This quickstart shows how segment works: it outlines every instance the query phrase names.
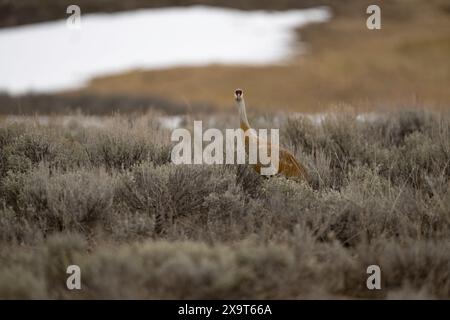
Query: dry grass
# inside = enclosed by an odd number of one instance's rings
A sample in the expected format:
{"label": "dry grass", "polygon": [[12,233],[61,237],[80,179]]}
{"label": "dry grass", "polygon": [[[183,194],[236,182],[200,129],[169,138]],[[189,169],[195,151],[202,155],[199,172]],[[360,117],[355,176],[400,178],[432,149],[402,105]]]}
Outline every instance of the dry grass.
{"label": "dry grass", "polygon": [[[450,8],[445,0],[422,1],[418,0],[366,1],[355,0],[339,1],[325,0],[316,2],[287,0],[279,2],[269,1],[228,1],[214,0],[207,3],[247,9],[263,8],[270,9],[285,9],[325,4],[331,7],[335,15],[329,23],[308,26],[300,31],[300,40],[306,43],[307,54],[296,56],[280,65],[255,67],[243,66],[226,66],[186,67],[148,71],[139,70],[95,79],[83,90],[52,95],[28,95],[18,98],[0,94],[0,114],[61,114],[78,110],[85,114],[109,115],[112,111],[129,112],[141,112],[151,108],[171,114],[180,114],[214,110],[229,111],[232,105],[232,92],[237,87],[245,88],[250,110],[270,112],[279,110],[307,112],[321,112],[337,105],[356,105],[359,111],[382,110],[416,107],[429,107],[439,110],[447,109],[450,102],[450,59]],[[370,31],[365,26],[367,4],[380,3],[382,10],[382,30]],[[171,0],[163,0],[151,3],[143,0],[133,3],[130,7],[162,6],[170,4]],[[64,3],[48,0],[48,8],[60,8]],[[100,11],[101,7],[85,4],[86,11]],[[110,10],[125,9],[112,0]],[[180,5],[203,1],[176,1]],[[30,2],[26,4],[22,9],[34,5]]]}
{"label": "dry grass", "polygon": [[310,26],[301,31],[302,40],[308,44],[308,54],[293,58],[285,66],[250,67],[244,66],[223,66],[191,67],[154,71],[136,71],[93,80],[83,93],[96,94],[107,94],[111,92],[133,95],[147,95],[164,97],[176,103],[195,106],[199,104],[214,106],[218,108],[230,108],[230,94],[237,86],[245,88],[251,107],[261,110],[321,111],[340,103],[358,105],[361,110],[421,106],[428,106],[440,109],[447,108],[450,101],[450,67],[449,63],[450,49],[450,27],[449,10],[444,1],[397,1],[382,2],[382,31],[369,31],[365,25],[366,18],[365,9],[370,1],[331,2],[331,6],[337,14],[329,23]]}
{"label": "dry grass", "polygon": [[[30,117],[18,124],[0,123],[0,298],[357,298],[450,298],[450,188],[450,114],[419,110],[389,113],[370,122],[361,122],[353,114],[330,115],[318,126],[306,118],[290,118],[281,122],[283,144],[291,148],[312,172],[312,185],[301,184],[281,178],[264,179],[245,166],[175,166],[169,162],[169,131],[161,128],[153,115],[103,118],[101,128],[82,125],[91,117],[75,116],[73,121],[64,125],[56,117],[43,126]],[[65,289],[65,267],[70,264],[81,265],[83,290],[74,293]],[[365,288],[366,269],[369,264],[379,264],[382,271],[382,291],[370,291]],[[260,126],[272,127],[273,123],[261,121]],[[228,119],[216,118],[216,123],[227,123]]]}
{"label": "dry grass", "polygon": [[[0,118],[0,298],[389,298],[450,298],[450,115],[447,110],[450,100],[449,29],[449,7],[445,0],[382,2],[383,31],[368,31],[365,27],[365,7],[374,1],[324,1],[337,13],[330,23],[311,26],[301,31],[302,39],[309,43],[309,53],[294,58],[283,66],[252,67],[240,66],[214,66],[155,71],[138,71],[94,80],[86,90],[54,96],[29,96],[16,99],[0,95],[0,113],[53,114],[78,109],[90,114],[110,114],[113,107],[127,114],[153,107],[173,114],[215,107],[227,112],[235,86],[245,87],[252,114],[277,110],[317,111],[335,108],[336,114],[326,116],[319,125],[310,119],[281,113],[274,117],[253,117],[255,127],[281,127],[282,144],[295,152],[311,173],[311,186],[277,177],[264,179],[245,166],[176,166],[170,163],[170,132],[161,125],[156,114],[98,117],[80,115],[40,117]],[[22,7],[6,4],[10,10],[0,10],[5,17],[4,26],[59,17],[65,2],[46,1],[47,10],[35,10],[28,0]],[[311,1],[216,1],[210,3],[250,9],[258,7],[283,9],[311,5]],[[82,268],[82,291],[66,290],[66,265],[77,264]],[[382,272],[382,291],[366,290],[366,267],[378,263]],[[354,110],[392,110],[369,121],[361,121],[354,112],[343,112],[341,105],[355,105]],[[234,127],[235,119],[223,113],[203,120],[216,128]],[[134,2],[135,7],[168,5],[170,0]],[[132,9],[113,1],[110,10]],[[87,12],[103,9],[86,3]],[[202,1],[176,1],[186,5]]]}

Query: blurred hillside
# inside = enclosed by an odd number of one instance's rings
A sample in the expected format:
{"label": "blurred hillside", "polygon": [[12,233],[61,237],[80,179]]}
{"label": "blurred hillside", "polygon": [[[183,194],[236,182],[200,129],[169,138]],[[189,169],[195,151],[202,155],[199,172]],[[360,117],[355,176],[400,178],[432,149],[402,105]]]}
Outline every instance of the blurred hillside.
{"label": "blurred hillside", "polygon": [[397,106],[413,107],[420,104],[445,109],[450,103],[450,32],[450,10],[440,1],[397,1],[382,4],[382,30],[373,31],[366,28],[365,1],[352,1],[356,5],[350,10],[343,10],[350,1],[332,7],[337,10],[335,17],[328,23],[307,26],[301,30],[302,41],[306,42],[308,50],[307,54],[297,56],[286,65],[261,67],[227,66],[190,67],[155,71],[137,71],[96,79],[82,92],[97,93],[119,92],[123,94],[148,94],[166,97],[181,103],[194,104],[198,102],[223,108],[230,106],[230,93],[237,86],[246,88],[248,100],[252,106],[265,111],[272,110],[319,111],[340,104],[351,104],[363,109],[386,108]]}
{"label": "blurred hillside", "polygon": [[[0,27],[6,27],[39,22],[52,20],[63,19],[66,17],[66,9],[69,5],[76,4],[82,9],[82,13],[107,12],[113,12],[138,9],[143,8],[153,8],[175,6],[203,5],[235,8],[245,10],[265,9],[266,10],[285,10],[297,8],[304,8],[321,5],[327,5],[332,7],[336,13],[349,14],[357,14],[360,8],[364,7],[365,3],[378,3],[381,1],[368,1],[364,0],[360,1],[350,0],[283,0],[279,1],[267,0],[130,0],[125,1],[113,0],[94,1],[88,0],[79,0],[75,2],[68,0],[45,0],[41,1],[27,0],[16,1],[12,0],[0,0]],[[445,1],[440,1],[442,6],[444,6]]]}
{"label": "blurred hillside", "polygon": [[[332,7],[333,19],[329,23],[309,25],[299,31],[299,39],[306,45],[307,51],[284,64],[259,67],[214,65],[202,67],[185,67],[160,70],[133,70],[125,73],[94,79],[87,87],[80,90],[53,95],[35,95],[16,98],[5,96],[1,98],[0,113],[46,113],[76,108],[80,109],[88,113],[104,113],[108,108],[127,112],[155,106],[155,101],[161,101],[170,114],[177,110],[223,109],[232,106],[232,92],[237,87],[245,88],[251,109],[260,111],[283,110],[306,112],[318,112],[344,104],[349,104],[361,110],[386,109],[404,107],[426,106],[441,109],[450,106],[450,5],[448,1],[440,0],[423,1],[415,0],[370,1],[362,0],[335,1],[331,0],[281,1],[220,1],[167,0],[147,1],[143,0],[127,1],[77,1],[83,12],[108,12],[148,7],[201,4],[224,6],[245,9],[287,9],[326,5]],[[65,17],[65,9],[69,2],[49,0],[38,2],[27,0],[19,2],[0,0],[0,17],[1,27],[52,19],[61,19]],[[369,4],[380,4],[382,11],[382,30],[368,30],[366,26],[366,9]],[[50,106],[43,109],[34,107],[35,103]]]}

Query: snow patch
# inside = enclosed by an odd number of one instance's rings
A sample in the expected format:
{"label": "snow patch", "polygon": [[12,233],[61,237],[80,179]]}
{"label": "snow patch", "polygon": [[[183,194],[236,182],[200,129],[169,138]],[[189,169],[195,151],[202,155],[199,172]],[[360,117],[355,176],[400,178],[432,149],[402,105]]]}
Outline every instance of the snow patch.
{"label": "snow patch", "polygon": [[309,23],[327,21],[330,17],[330,11],[325,7],[280,12],[270,11],[243,11],[231,9],[196,6],[184,8],[149,9],[109,14],[81,14],[81,29],[71,29],[66,26],[66,20],[0,29],[0,90],[5,90],[13,94],[22,94],[30,91],[39,92],[51,92],[83,86],[93,77],[140,68],[153,69],[168,68],[178,66],[199,66],[211,64],[245,64],[256,65],[277,63],[287,58],[293,51],[297,36],[294,29]]}

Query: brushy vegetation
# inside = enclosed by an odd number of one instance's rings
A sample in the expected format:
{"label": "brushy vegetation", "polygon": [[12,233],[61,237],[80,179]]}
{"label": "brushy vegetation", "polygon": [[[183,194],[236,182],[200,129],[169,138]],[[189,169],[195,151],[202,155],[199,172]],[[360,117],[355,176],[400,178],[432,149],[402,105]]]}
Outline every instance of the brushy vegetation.
{"label": "brushy vegetation", "polygon": [[[385,114],[364,122],[353,114],[329,115],[319,125],[305,118],[290,118],[281,124],[282,140],[311,171],[312,184],[299,183],[279,177],[263,178],[245,166],[176,166],[170,163],[170,132],[161,128],[152,116],[106,117],[99,128],[80,125],[87,120],[80,116],[64,126],[52,120],[46,125],[39,125],[32,118],[21,123],[0,122],[0,298],[399,298],[450,298],[450,114],[418,110]],[[65,286],[66,265],[77,264],[82,268],[82,291],[68,291]],[[369,291],[366,287],[366,267],[372,264],[380,265],[382,273],[382,291]],[[271,123],[260,124],[271,128]]]}
{"label": "brushy vegetation", "polygon": [[[15,96],[0,92],[0,115],[61,115],[65,115],[77,112],[86,115],[111,115],[117,112],[124,114],[133,113],[144,113],[149,110],[153,110],[162,111],[166,114],[178,114],[188,112],[187,105],[173,102],[157,97],[135,95],[105,94],[38,94],[34,93]],[[198,111],[203,111],[212,110],[211,106],[200,103],[195,103],[190,105]]]}

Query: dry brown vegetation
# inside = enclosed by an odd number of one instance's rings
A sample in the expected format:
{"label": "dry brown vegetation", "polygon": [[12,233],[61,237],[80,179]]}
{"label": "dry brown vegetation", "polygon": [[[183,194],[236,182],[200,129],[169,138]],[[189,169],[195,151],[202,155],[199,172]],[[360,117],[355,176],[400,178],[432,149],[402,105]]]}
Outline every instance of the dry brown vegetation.
{"label": "dry brown vegetation", "polygon": [[[286,9],[327,4],[335,14],[330,22],[301,29],[301,40],[307,42],[307,54],[294,57],[284,65],[260,67],[236,66],[213,66],[154,71],[137,71],[93,80],[84,90],[60,94],[13,97],[0,94],[0,285],[0,298],[295,298],[450,298],[450,115],[447,109],[450,101],[450,8],[446,0],[419,1],[325,0],[321,1],[217,0],[108,1],[108,8],[98,2],[81,0],[82,13],[199,3],[249,9]],[[168,114],[190,114],[191,119],[202,119],[218,128],[232,128],[238,121],[228,114],[232,91],[239,86],[245,88],[254,127],[281,127],[281,140],[311,172],[311,184],[299,183],[279,177],[263,178],[245,166],[176,166],[170,163],[170,133],[158,120],[159,114],[131,114],[153,108]],[[28,1],[0,1],[0,27],[64,17],[67,1],[46,0],[42,2]],[[367,31],[365,8],[372,3],[382,3],[382,31]],[[77,263],[82,269],[82,291],[66,290],[66,266]],[[366,290],[366,267],[378,263],[382,273],[382,291]],[[336,111],[319,124],[308,118],[274,111],[323,111],[332,107]],[[364,122],[354,112],[342,112],[341,106],[349,104],[356,110],[390,110]],[[2,116],[12,114],[61,114],[47,118]],[[194,113],[221,109],[214,116]],[[122,113],[106,117],[82,115],[109,115],[117,109]],[[80,114],[67,116],[76,109]]]}
{"label": "dry brown vegetation", "polygon": [[[295,56],[283,65],[254,67],[244,66],[223,66],[189,67],[149,71],[139,70],[95,79],[85,88],[78,91],[52,95],[27,95],[19,98],[0,94],[0,114],[60,114],[70,110],[80,110],[85,114],[108,114],[116,110],[123,112],[162,109],[168,113],[182,113],[217,109],[229,111],[232,104],[230,94],[237,86],[246,89],[250,110],[317,112],[328,110],[338,104],[357,106],[360,111],[418,107],[429,107],[439,110],[448,108],[450,100],[450,8],[446,0],[376,1],[369,0],[273,1],[242,0],[225,1],[219,0],[205,1],[183,0],[174,2],[170,0],[152,1],[143,0],[130,3],[111,1],[107,6],[91,1],[79,3],[85,12],[108,11],[170,5],[185,5],[196,3],[227,6],[244,9],[285,9],[329,5],[334,15],[330,22],[311,25],[299,30],[299,37],[306,45],[306,54]],[[35,2],[27,1],[18,6],[13,2],[4,4],[10,9],[0,11],[10,18],[12,24],[21,23],[13,19],[29,12],[46,14],[55,13],[48,18],[56,18],[58,13],[64,15],[65,1],[47,0],[45,5],[39,2],[40,10],[34,10]],[[366,7],[374,3],[380,4],[382,11],[382,29],[377,31],[368,30],[365,25],[367,17]]]}
{"label": "dry brown vegetation", "polygon": [[356,105],[362,110],[419,106],[426,106],[440,109],[447,108],[450,101],[450,28],[450,11],[446,1],[406,1],[395,0],[380,2],[382,10],[382,29],[378,31],[368,30],[365,25],[367,17],[365,10],[373,1],[342,1],[328,2],[335,14],[334,18],[328,23],[308,26],[300,31],[302,41],[306,41],[308,53],[292,59],[282,66],[251,67],[245,66],[225,66],[189,67],[155,71],[136,71],[96,79],[83,91],[92,94],[107,94],[111,92],[134,95],[147,95],[164,97],[176,103],[195,106],[200,103],[221,108],[230,108],[230,93],[237,87],[245,88],[251,107],[262,110],[321,111],[340,103]]}
{"label": "dry brown vegetation", "polygon": [[[160,127],[154,116],[120,116],[101,118],[95,126],[85,126],[90,117],[74,116],[72,121],[62,125],[58,118],[50,118],[47,125],[40,125],[31,117],[18,124],[0,120],[0,298],[369,298],[450,298],[450,114],[419,110],[388,113],[372,121],[362,122],[350,113],[327,117],[320,126],[303,117],[282,120],[282,143],[296,152],[296,156],[307,164],[312,176],[312,185],[298,183],[277,177],[265,179],[245,166],[176,166],[170,163],[169,132]],[[82,270],[82,290],[74,292],[65,288],[66,268],[70,264],[78,264]],[[366,287],[366,267],[371,264],[379,264],[382,271],[382,291],[369,291]],[[270,127],[274,124],[260,120],[261,126]]]}

